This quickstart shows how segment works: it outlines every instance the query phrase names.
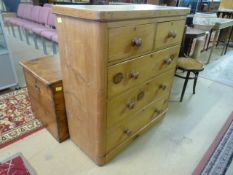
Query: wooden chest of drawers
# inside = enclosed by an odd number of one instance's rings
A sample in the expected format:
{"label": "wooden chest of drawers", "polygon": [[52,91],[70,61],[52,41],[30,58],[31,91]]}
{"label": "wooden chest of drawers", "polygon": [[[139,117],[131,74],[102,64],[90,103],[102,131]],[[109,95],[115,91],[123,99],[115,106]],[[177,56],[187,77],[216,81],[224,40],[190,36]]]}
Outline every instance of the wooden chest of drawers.
{"label": "wooden chest of drawers", "polygon": [[45,57],[36,59],[28,61],[23,61],[20,63],[23,67],[28,91],[32,107],[32,110],[35,116],[45,125],[48,130],[57,140],[59,142],[66,140],[69,136],[67,121],[64,98],[62,81],[61,77],[60,62],[59,58],[49,56]]}
{"label": "wooden chest of drawers", "polygon": [[64,91],[70,135],[72,140],[99,165],[106,163],[136,138],[162,118],[166,112],[175,69],[183,33],[186,15],[189,13],[189,9],[183,8],[176,8],[162,7],[150,5],[121,5],[85,6],[55,6],[53,9],[57,16],[57,25],[60,51],[60,55],[63,78]]}

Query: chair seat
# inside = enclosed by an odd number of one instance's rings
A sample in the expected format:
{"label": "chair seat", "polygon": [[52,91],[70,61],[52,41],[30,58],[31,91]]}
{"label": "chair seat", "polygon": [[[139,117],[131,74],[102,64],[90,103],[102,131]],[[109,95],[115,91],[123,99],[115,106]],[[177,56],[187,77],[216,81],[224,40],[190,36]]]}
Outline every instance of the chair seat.
{"label": "chair seat", "polygon": [[58,36],[56,32],[52,37],[52,41],[56,42],[57,44],[58,42]]}
{"label": "chair seat", "polygon": [[188,71],[202,71],[204,68],[203,64],[196,60],[197,59],[190,58],[180,57],[182,58],[178,58],[177,65],[177,67]]}
{"label": "chair seat", "polygon": [[27,22],[28,21],[17,17],[7,17],[9,18],[5,18],[5,22],[9,24],[18,25],[19,25],[23,24]]}
{"label": "chair seat", "polygon": [[[40,34],[42,36],[50,40],[54,37],[55,37],[56,34],[57,36],[57,33],[55,29],[51,29],[46,31],[45,31]],[[54,39],[55,39],[56,38],[54,38]]]}

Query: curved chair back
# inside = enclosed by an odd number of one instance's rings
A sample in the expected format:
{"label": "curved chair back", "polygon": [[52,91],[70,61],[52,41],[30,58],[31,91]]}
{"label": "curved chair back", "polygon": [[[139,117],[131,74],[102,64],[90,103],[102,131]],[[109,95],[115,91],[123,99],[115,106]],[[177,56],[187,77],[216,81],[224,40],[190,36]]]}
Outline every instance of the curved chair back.
{"label": "curved chair back", "polygon": [[39,21],[38,19],[39,23],[43,24],[47,24],[48,22],[48,16],[50,12],[51,8],[47,7],[42,7],[41,11],[40,9],[39,17]]}
{"label": "curved chair back", "polygon": [[30,20],[34,21],[35,22],[39,23],[39,16],[40,12],[42,9],[42,7],[40,6],[34,6],[31,11],[31,16]]}
{"label": "curved chair back", "polygon": [[33,5],[31,4],[24,4],[24,9],[23,18],[30,20],[31,16],[32,8],[33,10]]}
{"label": "curved chair back", "polygon": [[46,3],[42,6],[45,7],[49,7],[50,9],[53,5],[54,4],[50,4]]}
{"label": "curved chair back", "polygon": [[48,17],[48,25],[52,27],[56,27],[56,15],[54,13],[53,14],[51,10]]}
{"label": "curved chair back", "polygon": [[17,10],[17,16],[23,18],[24,14],[25,5],[27,4],[20,3]]}

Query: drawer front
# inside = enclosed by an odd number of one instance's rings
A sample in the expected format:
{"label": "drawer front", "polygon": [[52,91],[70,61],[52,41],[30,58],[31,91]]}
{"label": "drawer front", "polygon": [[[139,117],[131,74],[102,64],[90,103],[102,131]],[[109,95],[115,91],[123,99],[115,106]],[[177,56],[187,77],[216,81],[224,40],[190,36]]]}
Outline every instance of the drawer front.
{"label": "drawer front", "polygon": [[180,20],[178,21],[174,21],[158,23],[157,25],[157,29],[155,39],[155,47],[154,49],[164,48],[171,45],[176,43],[180,43],[182,40],[184,29],[185,22],[184,20]]}
{"label": "drawer front", "polygon": [[151,52],[153,48],[153,41],[155,28],[155,24],[144,24],[146,25],[129,26],[125,27],[113,28],[109,29],[109,61],[114,61],[114,60],[127,58],[133,56],[141,55],[147,52]]}
{"label": "drawer front", "polygon": [[174,76],[174,71],[173,69],[160,75],[153,79],[138,87],[133,89],[126,93],[124,93],[108,101],[107,114],[107,127],[110,128],[114,126],[114,124],[115,124],[125,119],[130,116],[134,113],[150,103],[155,100],[158,100],[165,96],[168,96],[169,93],[172,85],[172,81]]}
{"label": "drawer front", "polygon": [[159,101],[151,103],[151,104],[134,115],[118,124],[115,128],[108,129],[107,134],[107,150],[108,152],[115,148],[116,147],[124,141],[129,138],[151,121],[154,120],[167,109],[167,105],[168,105],[167,99],[168,97],[164,98]]}
{"label": "drawer front", "polygon": [[143,82],[157,75],[170,69],[174,69],[176,65],[177,58],[179,51],[179,46],[169,48],[158,52],[131,60],[112,66],[108,68],[108,98],[110,98]]}

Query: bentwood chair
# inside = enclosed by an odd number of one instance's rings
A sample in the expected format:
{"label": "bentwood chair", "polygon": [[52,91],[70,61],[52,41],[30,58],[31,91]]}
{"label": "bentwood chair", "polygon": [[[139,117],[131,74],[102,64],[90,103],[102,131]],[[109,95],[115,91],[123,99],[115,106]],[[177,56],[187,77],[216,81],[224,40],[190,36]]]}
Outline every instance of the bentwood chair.
{"label": "bentwood chair", "polygon": [[[189,57],[185,57],[187,56],[182,54],[181,53],[182,57],[179,57],[177,63],[177,70],[178,70],[181,70],[183,74],[184,73],[187,72],[185,77],[182,75],[177,73],[177,71],[176,72],[175,76],[180,78],[185,79],[183,86],[182,91],[180,98],[180,102],[182,102],[186,89],[187,85],[189,80],[194,80],[193,85],[193,94],[195,94],[195,91],[198,78],[199,72],[203,71],[205,66],[196,59]],[[185,37],[186,29],[185,27],[183,39],[181,47],[181,51],[183,47],[184,49],[184,45],[188,43],[185,43]]]}

